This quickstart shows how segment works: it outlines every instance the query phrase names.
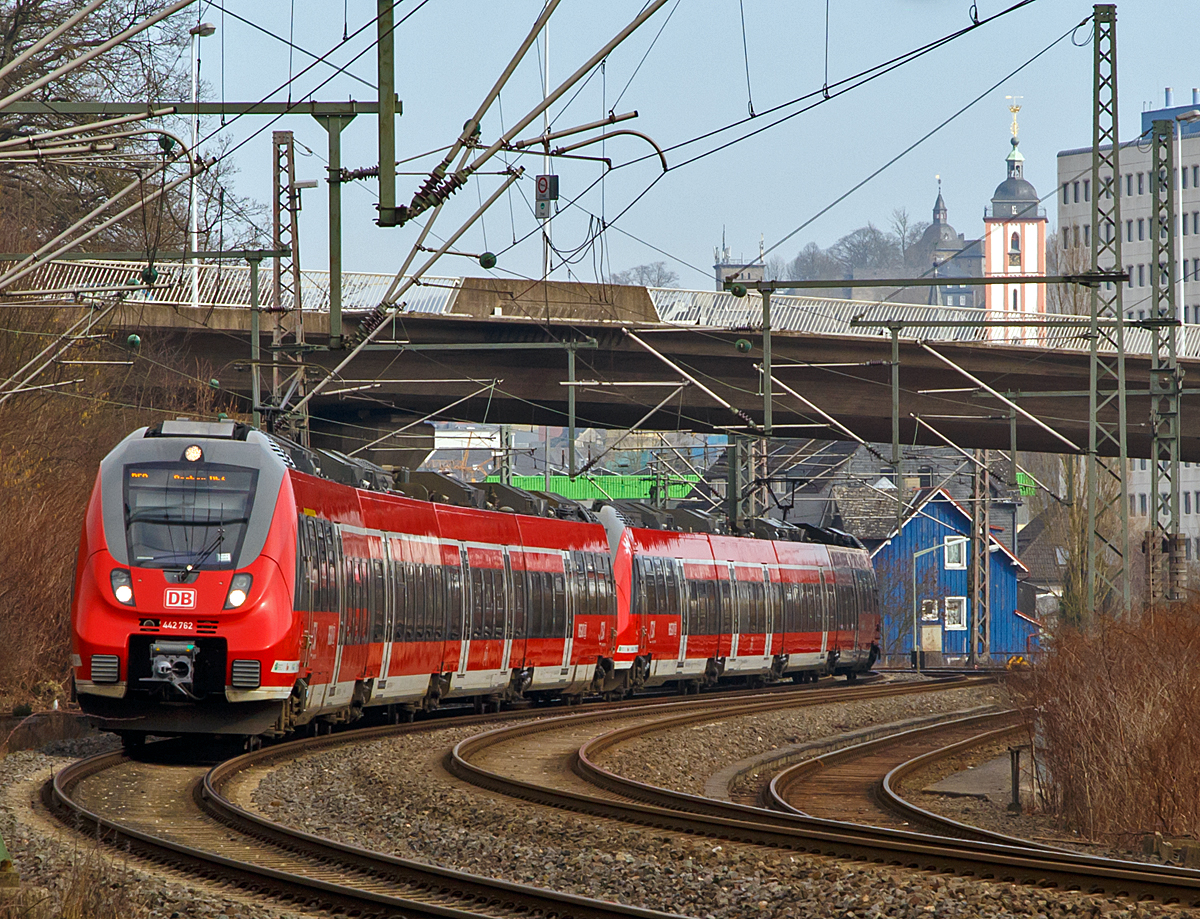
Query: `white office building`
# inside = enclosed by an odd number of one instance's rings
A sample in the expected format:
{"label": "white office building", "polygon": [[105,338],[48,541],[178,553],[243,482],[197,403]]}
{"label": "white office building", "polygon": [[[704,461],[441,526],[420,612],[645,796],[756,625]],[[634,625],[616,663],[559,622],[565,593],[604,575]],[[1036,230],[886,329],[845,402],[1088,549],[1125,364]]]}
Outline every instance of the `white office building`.
{"label": "white office building", "polygon": [[[1192,89],[1190,104],[1174,105],[1171,88],[1166,90],[1164,108],[1141,113],[1141,137],[1121,144],[1118,185],[1121,201],[1121,253],[1129,278],[1122,296],[1126,318],[1134,321],[1150,317],[1153,296],[1151,223],[1152,215],[1152,152],[1146,137],[1154,120],[1172,120],[1200,109],[1200,90]],[[1182,295],[1178,304],[1180,320],[1189,325],[1200,323],[1200,120],[1179,122],[1176,180],[1177,205],[1176,232],[1182,248]],[[1056,244],[1067,257],[1064,264],[1085,268],[1090,261],[1092,188],[1091,178],[1092,148],[1064,150],[1058,154],[1058,222]],[[1187,558],[1200,561],[1200,464],[1181,463],[1181,530],[1188,538]],[[1131,530],[1138,535],[1150,526],[1155,503],[1151,494],[1149,460],[1131,460],[1128,480]]]}

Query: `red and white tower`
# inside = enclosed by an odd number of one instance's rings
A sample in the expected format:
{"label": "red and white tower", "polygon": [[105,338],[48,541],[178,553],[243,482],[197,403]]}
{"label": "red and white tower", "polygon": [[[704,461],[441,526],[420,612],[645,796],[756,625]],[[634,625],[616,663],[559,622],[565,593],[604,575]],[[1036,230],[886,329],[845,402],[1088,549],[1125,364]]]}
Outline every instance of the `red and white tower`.
{"label": "red and white tower", "polygon": [[[1016,278],[1026,276],[1045,276],[1045,251],[1047,220],[1041,208],[1036,190],[1023,176],[1024,158],[1018,148],[1016,113],[1020,107],[1013,104],[1012,149],[1006,160],[1008,176],[996,189],[985,217],[984,254],[984,273],[985,277],[1012,276],[1015,283],[985,285],[985,305],[987,310],[1031,314],[1044,314],[1046,310],[1045,284],[1019,283]],[[992,338],[1005,339],[1029,336],[1015,329],[1010,332],[998,329]]]}

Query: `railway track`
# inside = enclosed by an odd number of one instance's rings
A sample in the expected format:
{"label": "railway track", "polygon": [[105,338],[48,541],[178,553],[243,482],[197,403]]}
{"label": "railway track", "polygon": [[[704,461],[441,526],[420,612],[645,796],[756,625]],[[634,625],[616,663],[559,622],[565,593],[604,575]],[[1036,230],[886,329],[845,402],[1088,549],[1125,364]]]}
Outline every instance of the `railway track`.
{"label": "railway track", "polygon": [[[139,760],[118,751],[83,759],[56,774],[43,790],[44,803],[61,821],[122,847],[147,860],[257,895],[269,896],[303,909],[363,915],[419,917],[517,917],[534,915],[548,919],[617,919],[624,916],[663,919],[670,914],[500,881],[365,850],[277,824],[235,803],[226,793],[250,769],[331,748],[401,735],[423,735],[440,727],[525,721],[546,715],[546,710],[532,709],[489,715],[463,715],[406,725],[365,728],[270,746],[209,767],[195,764],[196,751],[174,741],[151,744]],[[660,695],[587,707],[598,717],[609,711],[669,710],[713,705],[713,700],[746,698],[744,689],[666,702]],[[755,692],[752,698],[773,700],[836,693],[832,681],[817,686],[773,687]]]}
{"label": "railway track", "polygon": [[[458,743],[447,759],[447,767],[459,777],[497,793],[581,813],[676,832],[885,865],[1170,904],[1200,906],[1200,871],[1094,857],[989,834],[959,825],[961,838],[833,820],[706,798],[626,779],[595,764],[598,752],[637,737],[729,715],[765,711],[785,707],[778,700],[746,701],[736,708],[719,706],[653,717],[647,712],[636,713],[636,722],[577,743],[596,723],[613,714],[585,714],[494,729]],[[889,688],[881,686],[841,694],[838,699],[879,697]],[[545,754],[539,757],[528,752],[533,743],[544,745]],[[812,692],[804,702],[830,701]],[[563,778],[568,770],[575,779]]]}
{"label": "railway track", "polygon": [[[177,869],[255,895],[272,897],[299,909],[357,915],[452,919],[539,917],[562,919],[667,919],[670,914],[510,883],[372,852],[275,824],[237,806],[221,794],[222,785],[263,756],[284,751],[291,756],[351,740],[351,734],[302,741],[234,759],[211,769],[173,761],[138,762],[119,752],[84,759],[59,772],[46,787],[45,802],[63,819],[156,864]],[[404,732],[404,728],[387,727],[354,732],[357,741]]]}
{"label": "railway track", "polygon": [[903,731],[815,756],[780,771],[760,789],[760,802],[767,808],[809,816],[900,829],[915,825],[939,835],[995,842],[1007,845],[1031,845],[1017,838],[985,830],[945,818],[911,804],[894,789],[901,778],[950,755],[983,745],[1028,735],[1026,723],[1018,712],[1007,711],[977,715]]}

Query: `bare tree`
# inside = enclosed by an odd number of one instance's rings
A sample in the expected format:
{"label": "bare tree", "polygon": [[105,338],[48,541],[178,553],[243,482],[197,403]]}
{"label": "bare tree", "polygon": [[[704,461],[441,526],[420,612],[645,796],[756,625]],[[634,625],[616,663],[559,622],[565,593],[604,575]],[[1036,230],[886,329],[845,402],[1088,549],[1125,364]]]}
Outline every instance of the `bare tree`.
{"label": "bare tree", "polygon": [[609,279],[609,284],[650,287],[677,287],[680,278],[677,273],[667,267],[666,263],[662,261],[657,261],[652,263],[638,265],[624,271],[613,273]]}
{"label": "bare tree", "polygon": [[[155,135],[119,140],[116,152],[99,162],[70,166],[49,161],[34,165],[0,161],[0,234],[13,241],[12,248],[25,249],[56,235],[138,176],[149,175],[161,153]],[[60,100],[129,102],[172,101],[189,97],[188,19],[183,14],[172,16],[41,88],[29,99],[50,104]],[[0,97],[53,72],[56,68],[166,7],[169,0],[109,0],[0,80]],[[143,212],[132,216],[92,241],[93,248],[147,249],[180,246],[185,238],[187,222],[187,188],[186,183]],[[254,236],[253,224],[264,224],[262,207],[222,189],[234,171],[226,161],[198,179],[203,229],[210,224],[214,230],[200,245],[213,247],[223,235],[226,245],[243,243]],[[0,66],[7,64],[86,5],[86,0],[12,0],[0,6]],[[88,123],[91,116],[5,112],[0,124],[0,140]],[[176,118],[144,125],[152,131],[157,126],[186,136],[188,119]],[[207,154],[221,154],[220,143],[208,145]]]}
{"label": "bare tree", "polygon": [[788,278],[795,280],[819,280],[845,278],[845,271],[841,263],[831,256],[816,243],[809,242],[788,265]]}

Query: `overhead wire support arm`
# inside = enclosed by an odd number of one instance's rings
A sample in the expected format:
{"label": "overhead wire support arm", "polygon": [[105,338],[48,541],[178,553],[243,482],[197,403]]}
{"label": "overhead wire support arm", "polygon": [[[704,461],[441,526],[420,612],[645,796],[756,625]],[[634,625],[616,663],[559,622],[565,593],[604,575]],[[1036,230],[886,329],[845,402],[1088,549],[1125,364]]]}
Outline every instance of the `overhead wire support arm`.
{"label": "overhead wire support arm", "polygon": [[[385,318],[389,318],[398,312],[397,302],[439,258],[455,244],[459,239],[479,218],[525,171],[518,167],[444,243],[411,277],[401,283],[401,278],[412,258],[411,253],[402,271],[393,282],[392,288],[380,304],[386,311]],[[319,382],[293,406],[292,412],[300,411],[315,396],[327,387],[340,373],[386,326],[387,322],[380,322]],[[423,235],[417,244],[423,242]]]}
{"label": "overhead wire support arm", "polygon": [[985,391],[1006,405],[1010,409],[1015,411],[1069,447],[1073,453],[1083,453],[1082,448],[1028,411],[979,379],[964,368],[944,356],[924,342],[920,342],[920,347],[946,365],[959,373],[981,389]]}
{"label": "overhead wire support arm", "polygon": [[[427,210],[442,203],[466,183],[469,177],[509,144],[537,118],[559,99],[648,19],[666,4],[667,0],[650,0],[639,14],[615,36],[607,42],[586,62],[507,131],[474,160],[443,179],[438,178],[438,170],[445,167],[446,161],[431,173],[430,178],[414,196],[410,205],[396,207],[396,226],[400,226]],[[448,155],[448,159],[465,145],[461,138]]]}

